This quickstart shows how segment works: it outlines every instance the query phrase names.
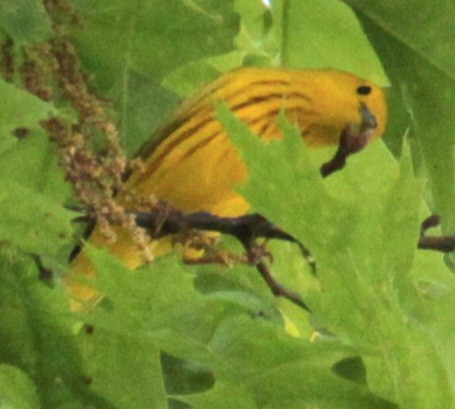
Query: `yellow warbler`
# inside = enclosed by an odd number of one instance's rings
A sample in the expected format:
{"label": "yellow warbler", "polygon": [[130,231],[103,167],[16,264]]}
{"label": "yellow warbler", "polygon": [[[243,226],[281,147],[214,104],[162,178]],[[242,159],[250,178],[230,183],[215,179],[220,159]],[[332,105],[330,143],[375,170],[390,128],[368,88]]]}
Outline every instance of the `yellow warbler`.
{"label": "yellow warbler", "polygon": [[[249,204],[234,190],[236,185],[245,180],[248,170],[222,126],[216,119],[213,101],[226,101],[233,112],[264,140],[282,137],[276,121],[281,109],[285,112],[290,121],[299,126],[303,140],[311,147],[337,144],[341,134],[348,125],[361,123],[360,107],[365,106],[376,118],[377,126],[374,137],[381,136],[385,128],[387,108],[383,91],[371,82],[348,73],[334,70],[293,70],[273,68],[240,68],[223,75],[217,80],[205,87],[199,95],[183,104],[174,114],[169,122],[159,130],[157,135],[140,150],[139,155],[144,162],[145,170],[132,172],[116,199],[123,206],[129,196],[128,210],[138,210],[140,200],[151,195],[167,201],[176,208],[186,212],[207,211],[220,216],[229,217],[245,214],[249,209]],[[96,227],[90,238],[90,242],[97,246],[107,245],[109,250],[130,268],[136,268],[142,264],[142,255],[135,245],[129,232],[116,229],[118,240],[108,246],[105,238]],[[94,275],[94,271],[83,250],[71,264],[72,274]],[[90,299],[94,293],[69,278],[68,284],[74,297],[84,300]]]}

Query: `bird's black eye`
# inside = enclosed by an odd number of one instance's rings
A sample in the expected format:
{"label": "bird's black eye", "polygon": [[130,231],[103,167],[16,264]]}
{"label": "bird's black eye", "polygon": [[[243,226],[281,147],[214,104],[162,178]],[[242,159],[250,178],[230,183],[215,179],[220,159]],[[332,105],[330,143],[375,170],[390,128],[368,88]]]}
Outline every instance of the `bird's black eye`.
{"label": "bird's black eye", "polygon": [[361,85],[363,86],[359,86],[356,91],[358,95],[368,95],[370,94],[372,90],[371,86],[365,85]]}

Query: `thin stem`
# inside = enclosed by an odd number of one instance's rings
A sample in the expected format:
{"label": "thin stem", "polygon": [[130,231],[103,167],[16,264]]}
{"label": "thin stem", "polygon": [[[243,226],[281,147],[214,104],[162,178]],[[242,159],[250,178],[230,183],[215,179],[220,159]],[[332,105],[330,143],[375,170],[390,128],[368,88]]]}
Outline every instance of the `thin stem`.
{"label": "thin stem", "polygon": [[304,309],[309,312],[311,311],[300,295],[294,291],[286,287],[274,278],[271,272],[269,267],[263,259],[262,259],[256,264],[256,268],[266,283],[269,288],[275,296],[282,297],[290,301],[296,305]]}

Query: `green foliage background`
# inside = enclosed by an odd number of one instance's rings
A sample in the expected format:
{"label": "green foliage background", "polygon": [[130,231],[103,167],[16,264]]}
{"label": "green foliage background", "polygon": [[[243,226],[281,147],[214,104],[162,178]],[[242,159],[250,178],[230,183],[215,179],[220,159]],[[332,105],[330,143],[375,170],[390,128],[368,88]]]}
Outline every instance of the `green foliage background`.
{"label": "green foliage background", "polygon": [[[172,254],[132,273],[103,251],[92,249],[89,253],[102,272],[95,285],[107,296],[97,308],[86,314],[71,313],[61,279],[75,241],[72,221],[78,214],[66,209],[72,191],[57,163],[53,146],[39,122],[54,115],[70,118],[76,114],[61,101],[44,101],[27,92],[17,78],[0,81],[0,408],[261,408],[265,409],[332,408],[455,408],[455,285],[453,257],[416,250],[420,223],[430,212],[442,215],[442,233],[455,233],[455,82],[455,58],[450,46],[455,40],[455,3],[451,0],[383,0],[272,0],[270,9],[258,0],[134,0],[70,0],[83,25],[78,28],[69,25],[67,34],[75,45],[84,71],[90,75],[95,93],[112,102],[113,119],[118,123],[126,150],[132,155],[180,100],[220,73],[243,64],[299,68],[332,66],[370,78],[389,86],[390,120],[386,137],[350,159],[348,168],[322,181],[317,168],[331,150],[307,151],[294,128],[283,121],[284,140],[264,147],[222,106],[218,113],[247,161],[251,175],[248,185],[240,188],[255,209],[307,244],[316,258],[319,272],[314,278],[293,245],[271,242],[275,274],[287,285],[301,293],[313,311],[312,316],[284,300],[274,298],[254,270],[246,267],[185,266]],[[12,40],[14,57],[20,62],[26,48],[58,36],[41,0],[3,0],[0,10],[1,41]],[[52,281],[42,279],[33,254],[54,272]],[[12,132],[27,127],[28,137],[18,140]]]}

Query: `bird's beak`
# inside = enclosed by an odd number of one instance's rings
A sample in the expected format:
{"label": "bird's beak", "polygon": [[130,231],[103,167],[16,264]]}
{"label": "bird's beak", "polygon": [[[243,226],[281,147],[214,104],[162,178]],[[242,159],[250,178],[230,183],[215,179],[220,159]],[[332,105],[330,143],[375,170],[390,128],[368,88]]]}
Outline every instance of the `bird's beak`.
{"label": "bird's beak", "polygon": [[377,124],[376,118],[369,110],[365,103],[361,102],[360,105],[359,111],[361,115],[361,119],[360,132],[358,133],[362,134],[367,131],[370,131],[376,129],[378,125]]}
{"label": "bird's beak", "polygon": [[338,149],[334,156],[330,161],[323,164],[320,170],[323,177],[326,177],[335,172],[341,169],[345,166],[347,157],[365,148],[369,142],[373,139],[376,129],[378,126],[375,116],[371,113],[366,105],[361,101],[359,109],[361,120],[360,124],[351,122],[347,126],[341,133]]}

